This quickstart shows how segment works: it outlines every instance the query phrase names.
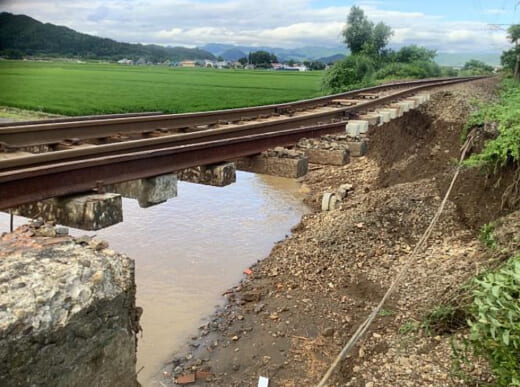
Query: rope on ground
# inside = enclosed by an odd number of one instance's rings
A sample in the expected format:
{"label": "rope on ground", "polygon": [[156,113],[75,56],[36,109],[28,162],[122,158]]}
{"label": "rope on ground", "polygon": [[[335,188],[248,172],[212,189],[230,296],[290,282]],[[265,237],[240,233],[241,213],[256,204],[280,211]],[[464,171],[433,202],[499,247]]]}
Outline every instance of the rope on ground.
{"label": "rope on ground", "polygon": [[432,232],[445,207],[449,196],[459,175],[467,152],[471,147],[473,140],[473,136],[469,135],[461,150],[461,156],[455,173],[448,189],[440,206],[429,225],[412,252],[405,265],[400,272],[377,306],[367,318],[359,327],[351,338],[343,348],[317,386],[318,387],[325,387],[328,380],[338,365],[354,347],[367,330],[385,303],[407,272],[411,265],[416,259],[418,254],[422,249]]}

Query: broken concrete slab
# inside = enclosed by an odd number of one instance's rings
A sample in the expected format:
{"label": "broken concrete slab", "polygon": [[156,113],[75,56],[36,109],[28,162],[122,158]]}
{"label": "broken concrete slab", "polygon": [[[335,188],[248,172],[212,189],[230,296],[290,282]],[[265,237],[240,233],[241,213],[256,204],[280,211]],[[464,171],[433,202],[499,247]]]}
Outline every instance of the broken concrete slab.
{"label": "broken concrete slab", "polygon": [[104,187],[105,191],[119,194],[124,197],[137,200],[141,208],[145,208],[165,202],[168,200],[177,196],[177,176],[173,174],[159,176],[129,181]]}
{"label": "broken concrete slab", "polygon": [[121,195],[112,193],[100,194],[78,195],[48,199],[43,201],[31,203],[13,209],[13,214],[31,218],[41,218],[45,221],[54,222],[66,226],[86,230],[99,230],[113,225],[123,221],[123,212]]}
{"label": "broken concrete slab", "polygon": [[135,304],[134,260],[110,250],[99,250],[91,248],[69,236],[51,237],[46,235],[58,234],[56,229],[52,234],[47,226],[42,234],[39,227],[22,226],[14,232],[0,236],[0,332],[0,386],[139,386],[135,369],[140,310]]}
{"label": "broken concrete slab", "polygon": [[178,178],[183,181],[200,184],[221,187],[229,185],[236,182],[236,168],[235,164],[231,162],[226,163],[195,167],[176,172],[178,177]]}

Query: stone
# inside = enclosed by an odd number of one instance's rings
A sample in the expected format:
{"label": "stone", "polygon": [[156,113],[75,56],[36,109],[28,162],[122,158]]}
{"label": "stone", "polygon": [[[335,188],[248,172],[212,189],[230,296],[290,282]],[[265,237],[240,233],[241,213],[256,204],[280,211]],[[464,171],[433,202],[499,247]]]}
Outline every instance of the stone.
{"label": "stone", "polygon": [[[137,333],[140,329],[138,309],[135,305],[134,263],[130,258],[118,254],[109,258],[100,251],[86,247],[68,236],[56,237],[59,243],[43,246],[48,237],[30,236],[22,226],[12,234],[7,234],[0,238],[0,282],[8,286],[8,291],[0,293],[0,378],[0,386],[138,386],[135,367],[136,359]],[[9,278],[15,278],[26,286],[16,286]],[[16,243],[22,243],[30,248],[18,249]],[[15,233],[16,238],[8,238]]]}
{"label": "stone", "polygon": [[351,141],[347,142],[349,148],[350,154],[353,157],[360,157],[365,155],[367,151],[368,145],[367,141],[363,140],[359,141]]}
{"label": "stone", "polygon": [[323,330],[322,335],[324,337],[331,337],[333,336],[335,332],[334,328],[330,327],[328,327]]}

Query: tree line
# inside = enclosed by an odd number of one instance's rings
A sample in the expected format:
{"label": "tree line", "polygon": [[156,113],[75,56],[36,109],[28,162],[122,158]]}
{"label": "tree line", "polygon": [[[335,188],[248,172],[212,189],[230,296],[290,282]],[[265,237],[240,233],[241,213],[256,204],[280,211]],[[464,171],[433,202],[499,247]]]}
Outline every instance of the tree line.
{"label": "tree line", "polygon": [[394,33],[391,27],[381,22],[375,24],[367,18],[363,10],[359,7],[353,5],[347,17],[346,25],[342,32],[344,42],[350,51],[350,55],[334,64],[327,72],[322,83],[324,89],[329,92],[335,92],[367,86],[378,80],[387,80],[409,78],[424,78],[444,76],[455,76],[461,73],[471,75],[490,73],[494,68],[478,60],[469,61],[459,72],[452,68],[439,66],[434,60],[437,54],[436,50],[431,50],[415,45],[404,46],[397,51],[387,48],[389,42]]}

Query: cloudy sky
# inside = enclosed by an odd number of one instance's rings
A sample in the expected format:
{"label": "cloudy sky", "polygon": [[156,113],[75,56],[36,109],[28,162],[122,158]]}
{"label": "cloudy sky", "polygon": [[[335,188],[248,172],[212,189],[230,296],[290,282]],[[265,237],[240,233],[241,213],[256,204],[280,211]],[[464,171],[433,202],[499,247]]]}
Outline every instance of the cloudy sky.
{"label": "cloudy sky", "polygon": [[305,46],[334,46],[341,43],[341,32],[350,6],[357,4],[363,8],[371,20],[385,22],[395,30],[391,45],[395,47],[413,43],[446,52],[499,52],[508,46],[506,33],[498,27],[490,27],[490,24],[520,23],[520,0],[394,0],[369,1],[331,0],[112,0],[0,0],[0,10],[28,15],[41,21],[67,26],[78,31],[122,41],[171,45],[200,46],[209,43],[225,43],[256,46],[263,45],[290,48]]}

